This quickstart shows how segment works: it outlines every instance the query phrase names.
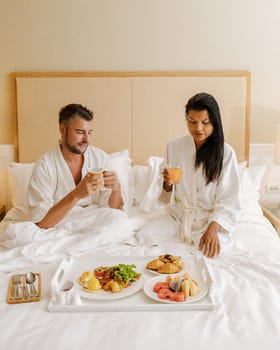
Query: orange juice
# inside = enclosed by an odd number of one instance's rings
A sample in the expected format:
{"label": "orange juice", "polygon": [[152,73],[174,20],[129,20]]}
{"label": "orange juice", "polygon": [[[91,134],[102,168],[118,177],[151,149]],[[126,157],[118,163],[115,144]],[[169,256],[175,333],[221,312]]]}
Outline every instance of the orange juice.
{"label": "orange juice", "polygon": [[180,180],[182,173],[182,169],[180,168],[169,168],[168,171],[169,169],[169,174],[170,180],[174,183],[178,183]]}

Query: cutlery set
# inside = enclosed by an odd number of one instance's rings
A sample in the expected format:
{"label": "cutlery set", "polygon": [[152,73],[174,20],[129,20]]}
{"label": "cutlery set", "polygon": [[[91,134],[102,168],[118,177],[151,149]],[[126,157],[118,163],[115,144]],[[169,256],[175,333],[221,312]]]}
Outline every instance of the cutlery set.
{"label": "cutlery set", "polygon": [[7,302],[12,304],[17,303],[27,302],[38,301],[40,300],[41,292],[41,274],[37,273],[30,272],[25,274],[16,274],[11,277],[8,292]]}

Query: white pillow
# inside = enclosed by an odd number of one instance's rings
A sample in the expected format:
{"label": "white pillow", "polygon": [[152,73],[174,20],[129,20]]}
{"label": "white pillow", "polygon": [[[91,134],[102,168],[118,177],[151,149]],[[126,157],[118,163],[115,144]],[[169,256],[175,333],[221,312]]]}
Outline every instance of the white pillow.
{"label": "white pillow", "polygon": [[132,169],[131,167],[131,163],[132,159],[127,156],[124,156],[115,154],[111,154],[109,158],[108,169],[104,169],[107,170],[111,170],[116,172],[118,176],[118,178],[122,188],[122,194],[125,204],[125,209],[127,209],[127,205],[128,206],[132,205],[133,199],[131,192],[132,192],[130,188],[131,176]]}
{"label": "white pillow", "polygon": [[33,169],[35,163],[21,163],[11,162],[7,169],[9,188],[9,190],[12,206],[19,210],[23,215],[28,215],[27,202],[26,200],[27,196],[27,192],[28,186]]}
{"label": "white pillow", "polygon": [[139,207],[145,212],[149,212],[155,209],[159,209],[162,207],[162,203],[159,202],[158,199],[162,190],[163,181],[162,174],[161,164],[163,163],[163,158],[161,157],[152,156],[147,159],[148,166],[134,166],[133,168],[135,185],[134,200],[134,204]]}
{"label": "white pillow", "polygon": [[124,150],[116,152],[110,153],[109,156],[112,157],[117,157],[119,156],[126,157],[130,158],[130,153],[128,149],[124,149]]}
{"label": "white pillow", "polygon": [[141,204],[143,200],[145,195],[147,192],[150,185],[151,180],[150,179],[150,170],[149,166],[135,165],[132,167],[134,182],[134,194],[133,192],[134,200],[134,204],[138,206],[139,205]]}
{"label": "white pillow", "polygon": [[243,211],[246,213],[257,214],[261,214],[262,212],[261,208],[259,204],[260,195],[260,191],[262,178],[266,169],[265,164],[260,166],[255,166],[239,169],[240,173],[240,178],[242,194]]}

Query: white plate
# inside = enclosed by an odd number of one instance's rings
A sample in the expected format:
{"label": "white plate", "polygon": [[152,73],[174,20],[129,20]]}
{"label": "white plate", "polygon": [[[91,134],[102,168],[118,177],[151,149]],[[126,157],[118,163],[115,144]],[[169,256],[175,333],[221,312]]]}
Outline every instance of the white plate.
{"label": "white plate", "polygon": [[151,279],[146,282],[144,286],[144,291],[147,296],[159,302],[172,304],[173,303],[177,304],[182,303],[190,303],[199,301],[201,299],[207,295],[208,291],[208,289],[204,283],[196,278],[195,279],[198,283],[200,288],[200,292],[197,296],[187,298],[186,300],[182,302],[172,301],[168,299],[160,299],[158,295],[158,293],[154,292],[153,289],[154,285],[158,282],[165,282],[166,278],[166,277],[162,276],[158,276]]}
{"label": "white plate", "polygon": [[161,273],[157,271],[149,269],[146,268],[147,264],[151,261],[160,258],[158,257],[158,256],[151,259],[149,259],[146,263],[145,267],[145,271],[146,271],[158,276],[163,276],[172,275],[188,273],[187,268],[185,261],[183,261],[183,268],[180,272],[172,273]]}
{"label": "white plate", "polygon": [[114,300],[124,298],[134,294],[140,290],[143,286],[143,280],[141,276],[138,280],[128,287],[123,289],[122,291],[115,293],[110,292],[112,291],[105,291],[102,289],[98,291],[94,292],[86,292],[82,290],[81,289],[79,293],[82,298],[94,300]]}

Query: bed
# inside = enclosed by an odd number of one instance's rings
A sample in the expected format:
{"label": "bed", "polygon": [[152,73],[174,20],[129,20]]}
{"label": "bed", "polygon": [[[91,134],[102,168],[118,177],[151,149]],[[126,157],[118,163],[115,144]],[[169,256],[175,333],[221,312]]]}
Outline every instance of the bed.
{"label": "bed", "polygon": [[[11,164],[7,170],[10,185],[11,207],[0,225],[0,273],[1,327],[0,349],[16,349],[25,347],[29,349],[79,349],[83,348],[122,349],[171,349],[175,346],[196,349],[222,349],[226,348],[251,349],[278,349],[280,341],[279,323],[280,307],[280,240],[274,228],[263,215],[259,202],[259,191],[265,166],[249,166],[250,72],[89,72],[79,73],[12,73],[15,80],[18,123],[18,137],[16,142],[18,161]],[[156,233],[159,227],[146,226],[165,212],[165,205],[153,202],[154,188],[167,140],[186,132],[183,117],[185,100],[194,93],[202,90],[212,93],[220,103],[227,142],[235,147],[238,158],[244,209],[233,235],[233,243],[228,253],[214,259],[204,258],[190,246],[176,241],[158,241]],[[106,221],[106,212],[92,225],[86,212],[75,214],[67,225],[41,231],[25,219],[27,214],[26,193],[34,163],[40,154],[53,147],[58,138],[56,117],[58,109],[74,98],[92,109],[96,112],[96,135],[93,143],[104,149],[110,156],[114,169],[118,174],[122,184],[126,201],[125,211],[117,213],[112,221]],[[151,301],[142,289],[122,300],[94,302],[82,299],[83,306],[61,307],[53,301],[53,288],[58,272],[65,266],[76,266],[80,264],[84,270],[103,263],[134,263],[143,274],[144,284],[155,276],[144,270],[146,262],[154,257],[167,253],[178,255],[187,261],[202,261],[209,275],[209,293],[197,303],[177,305]],[[7,304],[8,287],[12,274],[30,272],[40,273],[42,281],[41,299],[36,303]],[[159,124],[161,133],[156,133]],[[120,132],[113,134],[117,127]]]}

